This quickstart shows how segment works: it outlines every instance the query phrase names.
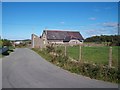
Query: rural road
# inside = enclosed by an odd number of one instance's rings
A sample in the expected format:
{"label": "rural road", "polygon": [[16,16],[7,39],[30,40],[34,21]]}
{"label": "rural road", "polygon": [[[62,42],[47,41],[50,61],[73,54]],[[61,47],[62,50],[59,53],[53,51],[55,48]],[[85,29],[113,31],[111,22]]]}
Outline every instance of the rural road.
{"label": "rural road", "polygon": [[15,51],[8,56],[4,57],[2,60],[2,88],[118,88],[118,85],[116,84],[111,83],[97,80],[86,77],[79,75],[74,74],[60,68],[52,64],[41,58],[38,54],[31,50],[26,48],[22,48],[20,49],[15,49]]}

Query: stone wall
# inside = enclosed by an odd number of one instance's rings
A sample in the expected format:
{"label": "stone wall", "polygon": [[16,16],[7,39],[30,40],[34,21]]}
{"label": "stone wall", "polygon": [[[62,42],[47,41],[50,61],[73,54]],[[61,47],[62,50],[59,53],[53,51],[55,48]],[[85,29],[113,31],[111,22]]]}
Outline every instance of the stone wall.
{"label": "stone wall", "polygon": [[32,34],[31,39],[31,47],[34,48],[43,48],[44,44],[43,46],[43,42],[42,38],[41,38],[34,34]]}

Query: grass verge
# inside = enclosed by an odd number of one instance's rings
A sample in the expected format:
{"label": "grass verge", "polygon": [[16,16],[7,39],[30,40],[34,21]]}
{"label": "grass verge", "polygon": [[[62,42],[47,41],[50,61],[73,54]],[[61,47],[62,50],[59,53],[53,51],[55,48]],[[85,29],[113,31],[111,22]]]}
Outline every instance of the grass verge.
{"label": "grass verge", "polygon": [[53,49],[51,54],[50,50],[48,53],[47,49],[39,50],[41,49],[31,49],[34,50],[36,52],[45,59],[54,64],[73,73],[76,73],[81,75],[88,76],[88,77],[100,80],[102,80],[116,83],[120,83],[119,80],[120,76],[120,72],[117,68],[109,67],[108,65],[96,64],[88,63],[74,62],[70,60],[69,59],[67,56],[63,56],[65,55],[61,52],[63,51],[58,50],[56,51],[55,49],[56,53],[56,54],[52,52],[54,51]]}

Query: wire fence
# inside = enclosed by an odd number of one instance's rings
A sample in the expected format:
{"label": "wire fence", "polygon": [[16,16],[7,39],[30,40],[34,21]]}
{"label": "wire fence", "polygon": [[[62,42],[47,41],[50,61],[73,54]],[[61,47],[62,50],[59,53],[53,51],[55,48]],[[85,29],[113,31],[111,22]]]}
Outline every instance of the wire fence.
{"label": "wire fence", "polygon": [[71,60],[79,62],[86,62],[99,64],[108,65],[111,67],[114,66],[114,67],[118,67],[118,48],[120,47],[113,46],[115,47],[103,46],[98,46],[100,47],[96,46],[84,46],[76,45],[78,46],[63,45],[65,46],[61,45],[57,45],[56,47],[55,45],[56,50],[62,50],[62,52],[66,55],[64,56],[68,56]]}

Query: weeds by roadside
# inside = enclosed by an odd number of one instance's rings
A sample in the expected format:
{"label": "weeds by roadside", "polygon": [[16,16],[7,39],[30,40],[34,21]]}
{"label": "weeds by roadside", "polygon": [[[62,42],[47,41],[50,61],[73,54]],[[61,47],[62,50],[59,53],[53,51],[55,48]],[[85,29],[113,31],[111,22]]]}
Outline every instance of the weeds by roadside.
{"label": "weeds by roadside", "polygon": [[75,62],[70,60],[68,56],[65,56],[61,49],[55,50],[56,49],[52,46],[47,46],[47,48],[45,49],[31,49],[33,50],[39,54],[44,58],[50,62],[51,62],[56,65],[63,68],[64,69],[68,70],[73,73],[76,73],[82,75],[87,76],[91,78],[102,80],[107,81],[118,83],[120,83],[119,81],[120,75],[120,71],[116,68],[110,67],[107,65],[97,64],[91,63],[81,62],[83,63],[79,62]]}

